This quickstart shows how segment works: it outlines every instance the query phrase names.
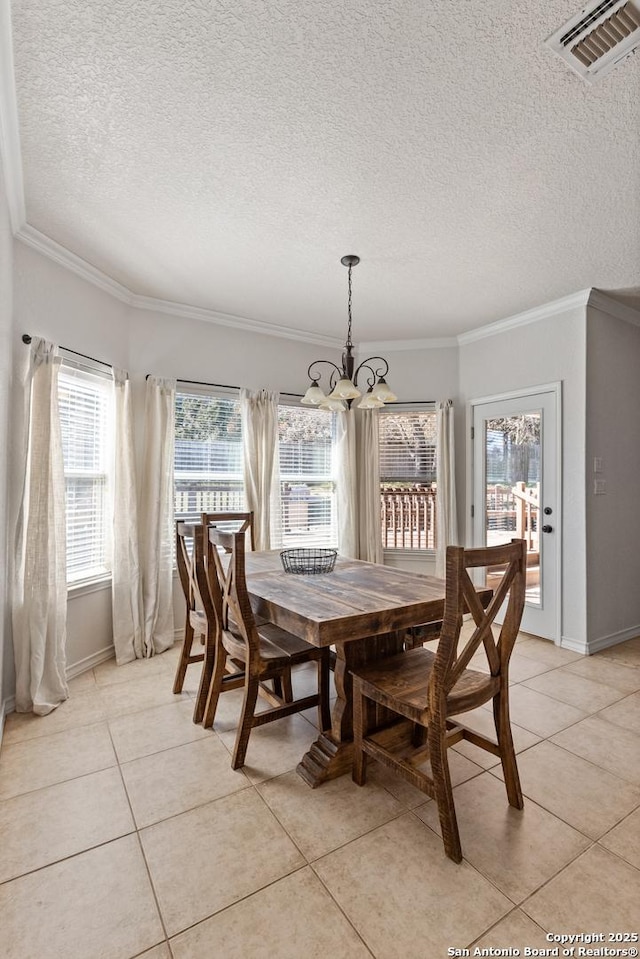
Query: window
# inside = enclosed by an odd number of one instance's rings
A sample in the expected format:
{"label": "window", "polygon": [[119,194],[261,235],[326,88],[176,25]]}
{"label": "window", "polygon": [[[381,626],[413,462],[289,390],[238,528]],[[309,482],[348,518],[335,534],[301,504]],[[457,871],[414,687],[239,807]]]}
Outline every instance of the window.
{"label": "window", "polygon": [[419,550],[436,549],[435,511],[436,491],[436,411],[423,409],[418,411],[387,410],[379,412],[380,474],[381,502],[381,528],[383,549]]}
{"label": "window", "polygon": [[177,392],[175,414],[175,513],[177,519],[197,519],[201,513],[230,510],[241,511],[245,508],[243,484],[242,443],[240,409],[238,399],[193,392]]}
{"label": "window", "polygon": [[284,546],[337,546],[337,534],[332,452],[334,416],[324,411],[290,406],[279,406],[279,441],[282,537]]}
{"label": "window", "polygon": [[111,510],[109,499],[109,472],[111,461],[113,422],[112,405],[112,383],[110,377],[75,368],[65,362],[60,369],[58,392],[64,464],[66,500],[67,578],[68,585],[105,576],[110,572],[110,547]]}

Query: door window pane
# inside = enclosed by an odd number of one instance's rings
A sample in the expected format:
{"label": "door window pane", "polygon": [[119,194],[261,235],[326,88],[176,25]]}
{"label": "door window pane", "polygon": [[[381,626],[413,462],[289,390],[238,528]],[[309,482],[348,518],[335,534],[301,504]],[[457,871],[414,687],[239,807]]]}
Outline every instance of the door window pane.
{"label": "door window pane", "polygon": [[[539,521],[541,451],[541,414],[536,412],[495,419],[485,420],[486,531],[486,545],[491,546],[510,542],[514,538],[524,538],[527,543],[527,583],[526,598],[528,603],[540,606],[540,562]],[[500,576],[500,569],[488,570],[487,585],[495,588]]]}

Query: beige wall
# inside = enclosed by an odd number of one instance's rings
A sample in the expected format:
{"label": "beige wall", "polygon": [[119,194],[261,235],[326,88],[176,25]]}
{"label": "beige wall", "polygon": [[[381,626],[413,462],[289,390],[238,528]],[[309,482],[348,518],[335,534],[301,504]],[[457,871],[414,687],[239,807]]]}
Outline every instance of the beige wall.
{"label": "beige wall", "polygon": [[[586,466],[585,470],[588,641],[591,651],[640,634],[640,601],[638,547],[640,540],[640,328],[589,306],[587,321]],[[604,495],[595,495],[594,480],[602,480],[606,483]],[[595,457],[602,459],[602,471],[597,473],[593,470]]]}

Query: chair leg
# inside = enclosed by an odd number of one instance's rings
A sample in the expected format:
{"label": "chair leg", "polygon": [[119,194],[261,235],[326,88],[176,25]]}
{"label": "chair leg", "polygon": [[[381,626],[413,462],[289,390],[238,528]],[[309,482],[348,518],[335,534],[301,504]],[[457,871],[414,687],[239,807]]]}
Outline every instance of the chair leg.
{"label": "chair leg", "polygon": [[282,697],[285,703],[289,703],[293,702],[292,675],[290,666],[283,671],[281,679],[282,685]]}
{"label": "chair leg", "polygon": [[187,610],[187,617],[185,625],[184,638],[181,652],[174,680],[173,693],[178,695],[182,690],[191,653],[191,648],[194,635],[194,631],[189,620],[189,614]]}
{"label": "chair leg", "polygon": [[217,707],[218,700],[222,689],[223,679],[225,673],[227,654],[221,643],[216,642],[213,674],[210,682],[202,721],[204,728],[212,728]]}
{"label": "chair leg", "polygon": [[275,695],[281,699],[283,699],[282,676],[274,676],[272,681],[273,685],[273,691]]}
{"label": "chair leg", "polygon": [[238,769],[244,765],[250,733],[253,726],[253,720],[259,685],[257,678],[251,676],[247,672],[244,691],[244,698],[240,721],[237,732],[232,761],[232,769]]}
{"label": "chair leg", "polygon": [[462,862],[462,853],[455,809],[445,741],[446,725],[440,727],[437,723],[433,723],[429,726],[428,735],[429,752],[435,797],[437,803],[443,839],[446,855],[456,862]]}
{"label": "chair leg", "polygon": [[508,690],[501,689],[493,700],[494,719],[502,766],[509,804],[515,808],[522,809],[524,804],[522,794],[513,741],[509,713]]}
{"label": "chair leg", "polygon": [[194,709],[193,722],[198,723],[202,722],[211,686],[213,674],[215,666],[216,650],[216,646],[215,639],[211,640],[207,634],[203,638],[205,642],[204,660],[203,662],[199,686]]}
{"label": "chair leg", "polygon": [[365,705],[359,682],[354,677],[353,686],[353,756],[352,779],[359,786],[365,785],[366,781],[367,756],[362,747],[363,739],[365,732],[364,727]]}
{"label": "chair leg", "polygon": [[319,694],[318,711],[318,716],[321,732],[331,728],[330,691],[330,661],[329,650],[323,649],[322,655],[317,664],[318,672],[318,690]]}

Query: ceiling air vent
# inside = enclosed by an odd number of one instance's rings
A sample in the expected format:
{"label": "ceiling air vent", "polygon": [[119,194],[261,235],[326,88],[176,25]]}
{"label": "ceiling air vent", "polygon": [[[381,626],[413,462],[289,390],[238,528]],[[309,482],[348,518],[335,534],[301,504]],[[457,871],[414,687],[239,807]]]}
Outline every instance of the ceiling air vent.
{"label": "ceiling air vent", "polygon": [[623,59],[630,55],[640,43],[640,0],[602,0],[590,4],[547,39],[546,43],[581,76],[590,82],[597,76],[604,75]]}

